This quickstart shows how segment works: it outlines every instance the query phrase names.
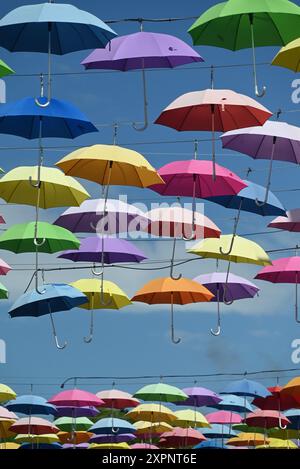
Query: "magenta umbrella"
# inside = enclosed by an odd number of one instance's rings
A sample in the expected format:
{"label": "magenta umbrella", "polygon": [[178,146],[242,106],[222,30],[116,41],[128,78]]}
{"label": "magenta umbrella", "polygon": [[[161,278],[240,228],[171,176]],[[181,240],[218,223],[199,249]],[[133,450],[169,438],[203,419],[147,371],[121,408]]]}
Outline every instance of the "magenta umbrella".
{"label": "magenta umbrella", "polygon": [[144,98],[144,123],[143,127],[139,128],[134,124],[135,130],[145,130],[148,126],[148,107],[146,81],[146,69],[153,68],[174,68],[183,65],[196,62],[204,62],[203,58],[192,48],[181,40],[176,37],[164,34],[143,31],[143,25],[141,20],[141,31],[136,33],[115,38],[107,45],[105,49],[95,49],[82,63],[86,69],[106,69],[124,71],[137,70],[141,70],[142,74]]}
{"label": "magenta umbrella", "polygon": [[295,318],[297,323],[300,323],[300,320],[298,316],[298,284],[300,281],[300,256],[293,256],[295,257],[282,258],[272,261],[272,265],[265,267],[257,274],[255,278],[260,280],[264,280],[273,283],[287,283],[296,285],[295,313]]}
{"label": "magenta umbrella", "polygon": [[103,406],[104,402],[94,394],[89,392],[77,389],[63,391],[56,395],[51,398],[48,402],[53,405],[61,406],[84,407],[88,406],[99,407]]}
{"label": "magenta umbrella", "polygon": [[210,424],[226,424],[224,425],[240,424],[243,420],[241,416],[238,414],[231,411],[216,411],[205,415],[205,417]]}
{"label": "magenta umbrella", "polygon": [[298,207],[297,209],[293,209],[286,212],[286,216],[279,216],[272,221],[267,227],[274,228],[291,232],[300,232],[300,210]]}
{"label": "magenta umbrella", "polygon": [[139,449],[137,450],[144,449],[142,450],[147,449],[160,449],[156,446],[151,444],[145,443],[136,443],[132,445],[131,444],[131,449]]}

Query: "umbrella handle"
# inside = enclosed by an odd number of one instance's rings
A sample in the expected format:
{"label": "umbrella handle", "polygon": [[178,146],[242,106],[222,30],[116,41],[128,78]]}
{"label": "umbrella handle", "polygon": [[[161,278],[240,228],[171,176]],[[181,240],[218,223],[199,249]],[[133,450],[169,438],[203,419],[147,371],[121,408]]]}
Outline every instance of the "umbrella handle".
{"label": "umbrella handle", "polygon": [[33,243],[34,241],[35,246],[40,247],[44,245],[46,241],[46,240],[44,237],[40,243],[38,240],[38,238],[34,238]]}
{"label": "umbrella handle", "polygon": [[87,343],[91,343],[93,338],[94,315],[94,311],[92,308],[91,312],[90,329],[90,333],[88,337],[84,337],[84,342]]}
{"label": "umbrella handle", "polygon": [[50,305],[48,302],[48,307],[49,309],[51,322],[54,339],[55,339],[56,347],[61,350],[66,348],[67,344],[66,340],[63,345],[60,345],[58,339],[54,322],[53,316],[51,310]]}
{"label": "umbrella handle", "polygon": [[[184,236],[181,238],[186,241],[192,241],[196,239],[195,220],[195,214],[196,194],[196,176],[194,173],[193,178],[193,187],[192,212],[192,234],[190,238],[188,238]],[[195,159],[197,159],[197,147],[198,143],[199,142],[195,141]]]}
{"label": "umbrella handle", "polygon": [[144,125],[141,127],[137,127],[136,123],[133,123],[133,128],[137,131],[143,131],[147,129],[149,124],[148,115],[148,107],[147,92],[146,73],[144,68],[143,67],[142,72],[143,89],[144,109]]}
{"label": "umbrella handle", "polygon": [[220,300],[219,295],[220,297],[219,286],[217,289],[217,329],[215,330],[211,329],[210,331],[212,335],[217,336],[219,336],[221,332],[221,324],[220,307]]}
{"label": "umbrella handle", "polygon": [[98,272],[95,268],[95,264],[92,269],[91,267],[91,270],[92,274],[96,276],[100,276],[104,274],[104,270],[102,268],[101,272]]}
{"label": "umbrella handle", "polygon": [[241,199],[239,206],[238,212],[236,217],[235,218],[233,232],[230,247],[228,251],[226,252],[224,251],[222,247],[220,247],[220,252],[221,254],[226,256],[231,254],[234,244],[235,238],[237,233],[237,229],[240,218],[241,211],[242,209],[243,199]]}
{"label": "umbrella handle", "polygon": [[259,91],[258,84],[257,74],[256,59],[255,48],[254,27],[253,21],[254,19],[253,14],[249,14],[250,25],[251,35],[252,55],[253,61],[253,69],[254,81],[255,95],[260,98],[264,97],[266,93],[267,88],[264,85],[261,91]]}
{"label": "umbrella handle", "polygon": [[102,277],[101,289],[100,294],[100,304],[103,306],[109,306],[113,303],[112,299],[111,295],[106,303],[104,298],[103,283],[103,275]]}
{"label": "umbrella handle", "polygon": [[35,104],[40,107],[43,108],[45,108],[49,106],[50,104],[50,100],[47,100],[47,102],[43,103],[40,102],[38,98],[35,98]]}
{"label": "umbrella handle", "polygon": [[211,105],[212,119],[212,156],[213,172],[212,170],[213,182],[217,181],[216,180],[216,155],[215,128],[215,105],[213,104]]}
{"label": "umbrella handle", "polygon": [[170,277],[174,280],[176,281],[181,279],[182,278],[182,274],[180,274],[176,277],[174,274],[174,262],[176,246],[176,237],[174,237],[173,246],[171,262],[170,269]]}
{"label": "umbrella handle", "polygon": [[35,183],[33,183],[33,179],[30,175],[29,177],[29,182],[31,186],[35,188],[39,188],[41,183],[41,181],[39,180]]}
{"label": "umbrella handle", "polygon": [[300,323],[299,315],[298,312],[299,314],[298,299],[298,274],[296,274],[296,295],[295,299],[296,297],[295,306],[295,319],[297,323]]}
{"label": "umbrella handle", "polygon": [[196,232],[193,228],[191,238],[190,236],[189,238],[184,236],[181,238],[185,241],[191,241],[195,240],[196,236]]}
{"label": "umbrella handle", "polygon": [[233,247],[235,238],[235,234],[233,234],[231,241],[230,247],[228,251],[227,252],[223,251],[223,249],[221,246],[219,250],[222,255],[226,256],[231,254]]}
{"label": "umbrella handle", "polygon": [[234,301],[233,299],[229,300],[228,301],[226,297],[228,290],[228,282],[231,265],[231,262],[229,262],[228,265],[226,277],[225,283],[223,289],[223,303],[228,306],[232,305]]}
{"label": "umbrella handle", "polygon": [[171,305],[171,339],[174,345],[175,343],[176,345],[180,343],[182,339],[180,337],[176,338],[175,339],[174,324],[174,310],[173,297],[173,293],[170,295],[172,296]]}
{"label": "umbrella handle", "polygon": [[278,138],[274,136],[273,139],[271,156],[270,161],[268,177],[266,186],[266,190],[265,197],[263,202],[261,202],[257,199],[256,198],[255,202],[258,207],[262,207],[263,206],[267,203],[269,195],[271,185],[271,181],[273,165],[275,152],[275,148],[277,139]]}

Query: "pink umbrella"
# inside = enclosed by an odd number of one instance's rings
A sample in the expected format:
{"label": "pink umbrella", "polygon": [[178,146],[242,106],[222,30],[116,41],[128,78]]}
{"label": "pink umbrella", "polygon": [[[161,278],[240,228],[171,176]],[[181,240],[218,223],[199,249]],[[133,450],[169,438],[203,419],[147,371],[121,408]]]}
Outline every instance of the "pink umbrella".
{"label": "pink umbrella", "polygon": [[159,443],[160,447],[182,447],[193,446],[207,439],[197,430],[192,428],[185,428],[175,427],[172,431],[163,433],[160,438]]}
{"label": "pink umbrella", "polygon": [[34,417],[31,416],[20,419],[16,422],[10,427],[10,431],[11,431],[17,434],[32,434],[36,435],[49,434],[55,434],[59,432],[58,428],[50,422],[42,418]]}
{"label": "pink umbrella", "polygon": [[209,89],[202,91],[191,92],[181,96],[171,103],[161,114],[155,122],[155,123],[176,129],[178,131],[212,131],[212,159],[214,168],[213,175],[215,178],[215,131],[223,132],[246,127],[262,125],[271,117],[272,113],[267,109],[256,101],[249,97],[235,92],[231,90],[222,90]]}
{"label": "pink umbrella", "polygon": [[296,286],[295,317],[297,323],[300,323],[300,320],[298,316],[298,284],[300,281],[300,256],[293,256],[295,257],[282,258],[272,261],[272,265],[265,267],[257,274],[255,278],[260,280],[264,280],[273,283],[288,283],[297,285]]}
{"label": "pink umbrella", "polygon": [[6,407],[0,406],[0,421],[1,419],[12,420],[17,420],[18,418],[15,413],[12,412],[5,408]]}
{"label": "pink umbrella", "polygon": [[151,444],[145,443],[138,443],[131,445],[131,449],[158,449],[160,448],[156,446]]}
{"label": "pink umbrella", "polygon": [[138,406],[141,402],[137,399],[132,397],[132,395],[126,392],[121,391],[116,389],[108,390],[97,392],[96,396],[104,402],[103,407],[106,407],[114,409],[120,409],[120,410],[128,408],[132,408]]}
{"label": "pink umbrella", "polygon": [[4,260],[0,259],[0,275],[5,275],[12,269]]}
{"label": "pink umbrella", "polygon": [[242,418],[239,414],[229,411],[215,411],[217,412],[213,412],[206,415],[205,416],[209,423],[214,424],[223,424],[227,425],[238,424],[242,422]]}
{"label": "pink umbrella", "polygon": [[78,389],[70,390],[61,392],[51,398],[48,402],[51,404],[59,406],[65,406],[80,407],[91,406],[98,407],[103,406],[104,402],[98,397],[94,394]]}
{"label": "pink umbrella", "polygon": [[191,235],[194,239],[213,238],[219,238],[221,234],[220,230],[209,218],[198,212],[193,212],[180,206],[172,206],[170,207],[161,207],[150,211],[144,214],[150,222],[141,228],[150,233],[151,235],[169,237],[173,237],[173,248],[170,269],[170,277],[175,280],[179,279],[183,276],[175,277],[173,272],[176,246],[176,242],[177,238],[184,239],[191,239]]}
{"label": "pink umbrella", "polygon": [[269,410],[258,410],[248,414],[244,420],[247,425],[251,427],[271,428],[279,427],[280,423],[287,425],[291,423],[287,417],[283,414],[277,411]]}
{"label": "pink umbrella", "polygon": [[272,221],[268,226],[268,227],[273,228],[275,228],[287,231],[294,232],[300,232],[300,209],[298,208],[299,209],[294,209],[286,212],[286,216],[279,216]]}

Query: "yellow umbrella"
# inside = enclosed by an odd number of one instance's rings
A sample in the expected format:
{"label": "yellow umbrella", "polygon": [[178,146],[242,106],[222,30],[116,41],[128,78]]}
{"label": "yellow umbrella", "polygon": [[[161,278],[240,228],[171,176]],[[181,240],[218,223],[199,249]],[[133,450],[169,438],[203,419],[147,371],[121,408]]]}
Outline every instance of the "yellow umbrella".
{"label": "yellow umbrella", "polygon": [[[42,167],[40,177],[40,185],[39,208],[47,209],[48,208],[70,206],[78,206],[88,198],[90,197],[88,193],[80,183],[73,178],[66,175],[58,169],[49,167]],[[0,197],[8,203],[31,205],[35,206],[37,202],[37,197],[36,184],[38,180],[38,166],[24,166],[15,168],[4,175],[0,180]]]}
{"label": "yellow umbrella", "polygon": [[300,72],[300,39],[296,39],[288,44],[282,48],[280,50],[273,60],[272,65],[278,66],[289,69],[296,72]]}
{"label": "yellow umbrella", "polygon": [[4,384],[0,384],[0,402],[3,402],[11,400],[16,398],[17,395],[16,394],[10,387]]}
{"label": "yellow umbrella", "polygon": [[140,421],[142,420],[147,421],[151,424],[155,422],[161,422],[172,423],[178,420],[177,418],[174,412],[173,412],[167,407],[160,404],[141,404],[127,413],[126,416],[127,417],[134,422],[135,421]]}
{"label": "yellow umbrella", "polygon": [[165,422],[156,422],[152,423],[147,421],[138,421],[134,423],[134,427],[136,428],[136,435],[156,434],[160,434],[169,431],[170,431],[174,428],[171,425]]}
{"label": "yellow umbrella", "polygon": [[19,444],[12,442],[7,442],[5,443],[0,443],[0,450],[17,450],[20,446]]}
{"label": "yellow umbrella", "polygon": [[230,439],[226,442],[226,445],[230,446],[241,447],[245,446],[252,447],[264,445],[268,445],[269,439],[265,437],[265,435],[257,433],[248,433],[244,432],[246,433],[239,433],[238,436],[234,437]]}
{"label": "yellow umbrella", "polygon": [[103,280],[103,275],[101,279],[82,279],[69,284],[84,293],[90,302],[80,305],[80,308],[91,310],[90,333],[89,337],[84,337],[84,341],[88,343],[92,341],[94,326],[94,309],[111,309],[118,310],[131,304],[131,302],[127,295],[115,284],[112,282]]}
{"label": "yellow umbrella", "polygon": [[6,419],[2,418],[0,422],[0,439],[8,439],[14,437],[15,437],[15,433],[10,431],[11,426],[16,422],[16,420]]}
{"label": "yellow umbrella", "polygon": [[40,435],[28,434],[19,434],[15,437],[15,441],[18,443],[31,443],[40,444],[45,443],[49,444],[53,443],[58,442],[60,441],[58,436],[55,434],[44,434]]}
{"label": "yellow umbrella", "polygon": [[177,419],[175,423],[176,427],[186,428],[193,427],[210,427],[209,423],[205,417],[201,412],[190,409],[184,409],[186,410],[175,411],[174,414],[176,415]]}
{"label": "yellow umbrella", "polygon": [[89,447],[88,449],[97,449],[101,450],[112,449],[131,449],[131,448],[128,444],[123,442],[124,443],[116,443],[100,444],[92,443]]}
{"label": "yellow umbrella", "polygon": [[298,449],[298,446],[291,440],[284,440],[276,438],[269,438],[267,446],[257,446],[257,449]]}

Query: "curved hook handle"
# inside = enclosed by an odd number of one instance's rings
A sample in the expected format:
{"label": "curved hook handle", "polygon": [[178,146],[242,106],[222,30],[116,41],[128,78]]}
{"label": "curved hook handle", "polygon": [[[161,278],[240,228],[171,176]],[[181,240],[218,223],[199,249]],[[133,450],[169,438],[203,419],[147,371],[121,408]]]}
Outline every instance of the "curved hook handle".
{"label": "curved hook handle", "polygon": [[44,295],[46,293],[46,289],[40,290],[37,284],[35,287],[36,292],[40,295]]}
{"label": "curved hook handle", "polygon": [[57,336],[53,336],[55,337],[56,347],[61,350],[65,349],[67,345],[67,344],[66,340],[63,345],[61,345],[59,344]]}
{"label": "curved hook handle", "polygon": [[176,281],[181,279],[182,278],[182,274],[178,274],[180,275],[176,277],[174,274],[174,260],[175,256],[176,242],[176,237],[174,237],[173,244],[172,255],[170,269],[170,277],[174,280]]}
{"label": "curved hook handle", "polygon": [[258,89],[258,85],[255,85],[255,95],[260,98],[264,97],[266,93],[267,89],[266,86],[263,86],[261,93]]}
{"label": "curved hook handle", "polygon": [[52,328],[54,339],[55,339],[56,347],[61,350],[66,348],[67,344],[66,340],[63,345],[60,345],[58,339],[54,322],[53,316],[51,310],[50,304],[48,302],[48,306],[50,317]]}
{"label": "curved hook handle", "polygon": [[183,340],[181,338],[177,338],[177,340],[174,335],[174,333],[173,331],[171,338],[172,342],[177,345],[178,344]]}
{"label": "curved hook handle", "polygon": [[[93,334],[94,322],[94,312],[92,308],[91,310],[90,327],[90,333],[88,337],[85,337],[83,338],[85,343],[91,343],[93,338]],[[94,302],[94,298],[93,296],[93,300]],[[93,307],[93,304],[92,305]]]}
{"label": "curved hook handle", "polygon": [[111,428],[112,432],[112,433],[117,434],[119,432],[119,428],[115,428],[113,427]]}
{"label": "curved hook handle", "polygon": [[173,273],[173,267],[171,272],[170,275],[170,276],[172,279],[173,280],[180,280],[182,278],[182,274],[180,274],[176,277]]}
{"label": "curved hook handle", "polygon": [[102,268],[101,272],[98,272],[95,268],[95,266],[92,268],[91,269],[92,274],[96,276],[100,276],[104,274],[104,270]]}
{"label": "curved hook handle", "polygon": [[41,103],[38,98],[35,98],[35,104],[40,107],[43,108],[45,108],[49,106],[51,102],[48,98],[47,101],[45,103]]}
{"label": "curved hook handle", "polygon": [[46,238],[43,238],[40,243],[38,240],[38,238],[34,238],[33,243],[34,241],[35,246],[40,247],[44,245],[46,241]]}
{"label": "curved hook handle", "polygon": [[29,177],[29,182],[31,186],[35,188],[39,188],[41,183],[41,181],[39,180],[35,183],[33,183],[33,179],[30,175]]}
{"label": "curved hook handle", "polygon": [[217,288],[217,328],[216,330],[210,329],[211,334],[215,336],[219,336],[221,332],[221,323],[220,306],[220,294],[219,285]]}
{"label": "curved hook handle", "polygon": [[192,241],[196,239],[196,232],[193,228],[191,237],[187,238],[189,237],[182,236],[182,239],[185,241]]}
{"label": "curved hook handle", "polygon": [[174,311],[173,296],[173,292],[171,295],[172,299],[171,297],[171,339],[173,343],[177,345],[178,344],[180,343],[182,339],[180,337],[176,338],[175,339],[174,322]]}
{"label": "curved hook handle", "polygon": [[235,235],[234,237],[233,235],[231,242],[229,250],[227,252],[223,251],[222,245],[219,250],[222,255],[227,256],[231,254],[233,248],[234,242]]}
{"label": "curved hook handle", "polygon": [[250,23],[251,37],[252,54],[253,64],[253,71],[254,81],[255,95],[260,98],[262,98],[266,93],[266,88],[264,85],[261,91],[259,91],[258,86],[257,71],[256,60],[255,47],[254,26],[254,17],[253,13],[250,13],[249,16]]}
{"label": "curved hook handle", "polygon": [[221,332],[221,327],[219,326],[217,326],[217,330],[215,331],[212,329],[210,329],[211,334],[215,336],[219,336]]}
{"label": "curved hook handle", "polygon": [[142,127],[138,127],[135,123],[132,124],[133,128],[137,131],[143,131],[147,129],[149,124],[148,115],[148,108],[147,93],[146,74],[145,70],[143,67],[142,72],[143,89],[144,103],[144,124]]}
{"label": "curved hook handle", "polygon": [[287,429],[287,425],[282,425],[282,420],[280,415],[279,417],[279,428],[283,430]]}
{"label": "curved hook handle", "polygon": [[269,192],[269,187],[266,191],[266,193],[264,201],[260,202],[256,197],[255,202],[258,207],[262,207],[267,204]]}

